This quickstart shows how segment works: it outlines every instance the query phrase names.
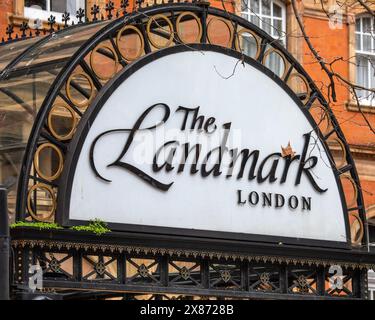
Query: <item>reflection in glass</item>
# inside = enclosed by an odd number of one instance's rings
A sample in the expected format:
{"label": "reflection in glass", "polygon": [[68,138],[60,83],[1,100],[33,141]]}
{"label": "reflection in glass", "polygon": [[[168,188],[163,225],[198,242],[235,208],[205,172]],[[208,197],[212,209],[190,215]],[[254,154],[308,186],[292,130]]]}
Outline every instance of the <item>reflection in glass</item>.
{"label": "reflection in glass", "polygon": [[266,56],[265,61],[265,66],[275,73],[277,75],[280,77],[282,77],[285,71],[285,64],[283,59],[280,54],[275,51],[272,51]]}

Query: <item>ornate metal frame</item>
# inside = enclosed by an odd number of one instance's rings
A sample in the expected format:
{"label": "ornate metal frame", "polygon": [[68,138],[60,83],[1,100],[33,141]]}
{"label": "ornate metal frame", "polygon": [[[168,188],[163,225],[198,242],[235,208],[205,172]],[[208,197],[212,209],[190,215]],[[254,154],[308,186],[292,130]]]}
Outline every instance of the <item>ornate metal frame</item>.
{"label": "ornate metal frame", "polygon": [[[44,220],[37,212],[38,197],[32,193],[39,188],[47,189],[51,192],[53,213],[47,221],[55,221],[55,199],[59,199],[60,176],[61,168],[50,178],[39,174],[34,162],[38,157],[38,149],[52,145],[64,158],[70,147],[70,143],[75,133],[75,128],[65,137],[58,136],[51,126],[51,111],[59,104],[64,103],[69,111],[74,113],[74,126],[82,119],[92,100],[111,77],[103,77],[98,74],[91,58],[93,54],[100,54],[112,60],[118,70],[125,68],[130,69],[134,60],[138,58],[138,53],[133,60],[125,55],[119,45],[120,38],[133,32],[140,40],[140,48],[141,56],[151,54],[171,46],[190,46],[182,41],[180,23],[193,20],[197,23],[199,43],[204,45],[210,42],[216,44],[208,26],[215,19],[228,24],[229,40],[226,50],[241,52],[240,35],[247,32],[255,37],[257,45],[257,53],[253,61],[264,69],[267,58],[273,51],[279,54],[285,65],[285,71],[281,77],[274,74],[275,78],[295,93],[305,111],[312,114],[320,109],[319,119],[316,123],[318,135],[329,152],[331,146],[326,142],[333,137],[343,149],[343,158],[337,167],[330,152],[330,163],[335,173],[347,214],[346,221],[351,217],[360,224],[362,232],[358,238],[353,236],[347,241],[354,246],[345,252],[340,252],[332,262],[341,262],[351,251],[363,254],[368,243],[368,235],[364,203],[358,175],[348,145],[336,119],[326,100],[312,80],[295,59],[286,51],[284,47],[256,26],[241,18],[224,11],[212,8],[206,3],[171,3],[140,9],[115,20],[104,27],[87,41],[74,55],[62,70],[51,87],[36,118],[28,144],[23,163],[18,188],[17,211],[17,220]],[[210,265],[223,263],[219,258],[212,259],[203,255],[203,260],[196,260],[197,254],[191,261],[200,265],[201,271],[200,275],[204,285],[192,290],[170,289],[171,278],[168,274],[168,262],[176,256],[175,252],[160,252],[155,255],[162,261],[159,276],[160,283],[155,286],[128,287],[128,280],[124,274],[111,278],[114,282],[109,285],[102,281],[94,281],[92,285],[87,285],[82,274],[82,256],[86,254],[84,247],[71,248],[66,239],[59,243],[50,244],[41,234],[35,234],[33,239],[25,240],[26,233],[18,234],[14,232],[15,261],[22,260],[21,266],[16,268],[17,283],[23,283],[27,277],[27,267],[30,261],[37,259],[40,252],[44,254],[52,249],[58,252],[68,252],[73,258],[73,277],[59,281],[54,277],[46,282],[48,286],[55,288],[64,287],[75,288],[78,284],[93,290],[112,290],[149,292],[155,290],[166,293],[186,292],[190,294],[223,296],[254,297],[254,292],[248,288],[256,288],[255,296],[263,296],[258,292],[259,280],[262,288],[267,287],[287,297],[297,295],[304,296],[302,291],[294,288],[302,286],[308,295],[316,297],[333,296],[336,292],[328,292],[325,287],[327,271],[321,264],[302,259],[299,263],[301,267],[308,265],[306,272],[301,274],[292,270],[290,274],[286,260],[278,262],[273,266],[282,270],[277,286],[271,273],[261,272],[261,277],[254,282],[254,273],[249,277],[248,268],[265,268],[266,261],[277,262],[270,257],[253,263],[233,257],[231,263],[238,267],[239,278],[234,279],[221,269],[213,268],[218,275],[211,284]],[[359,289],[364,283],[364,273],[354,265],[358,255],[349,256],[351,264],[347,269],[353,282],[349,296],[353,298],[362,298],[366,295]],[[103,258],[104,253],[112,257],[116,256],[118,270],[124,270],[126,262],[134,252],[142,251],[144,258],[147,250],[133,248],[128,252],[113,253],[117,250],[107,249],[92,252]],[[346,200],[340,179],[349,179],[353,188],[354,199]],[[296,78],[300,78],[307,88],[302,92],[295,88],[291,80]],[[229,282],[238,289],[212,290],[219,282],[223,288]],[[90,92],[76,80],[77,76],[85,78],[91,88]],[[78,102],[72,97],[71,88],[81,97],[82,101]],[[189,278],[190,269],[181,267],[185,271],[180,276]],[[312,284],[306,280],[311,278],[312,273],[319,279]],[[304,255],[304,249],[294,249],[294,254]],[[164,41],[164,45],[150,39],[155,36]],[[147,248],[152,241],[142,238]],[[296,276],[296,285],[291,284],[291,277]],[[233,243],[228,242],[224,248],[233,247]],[[370,256],[366,256],[367,261],[374,261]],[[66,231],[72,237],[78,241],[76,236]],[[189,250],[186,243],[182,250]],[[106,267],[105,262],[97,271]],[[55,236],[60,232],[51,232]],[[46,266],[52,263],[50,258]],[[337,251],[330,251],[330,256]],[[279,294],[271,295],[264,296],[273,297]],[[121,234],[125,238],[130,235]],[[305,279],[298,277],[303,274]]]}

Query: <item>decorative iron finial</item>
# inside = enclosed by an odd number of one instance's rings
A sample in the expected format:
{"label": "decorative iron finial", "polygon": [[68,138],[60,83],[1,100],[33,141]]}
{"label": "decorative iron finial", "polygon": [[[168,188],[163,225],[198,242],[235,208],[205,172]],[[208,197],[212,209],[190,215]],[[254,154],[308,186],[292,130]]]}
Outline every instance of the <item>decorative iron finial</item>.
{"label": "decorative iron finial", "polygon": [[124,16],[127,12],[127,8],[129,5],[129,0],[121,0],[120,6],[123,12],[123,14]]}
{"label": "decorative iron finial", "polygon": [[107,13],[107,17],[110,21],[112,19],[113,15],[112,16],[112,12],[114,9],[114,3],[110,0],[105,6],[105,10]]}
{"label": "decorative iron finial", "polygon": [[62,20],[64,24],[64,28],[68,27],[68,23],[70,19],[70,13],[66,11],[65,11],[62,16]]}
{"label": "decorative iron finial", "polygon": [[83,19],[85,15],[85,10],[81,8],[79,8],[76,12],[76,17],[78,20],[79,25],[80,23],[84,23],[83,22],[82,18]]}
{"label": "decorative iron finial", "polygon": [[48,22],[47,22],[50,27],[49,31],[52,32],[54,31],[54,26],[56,23],[56,17],[52,15],[48,18]]}
{"label": "decorative iron finial", "polygon": [[14,32],[14,28],[13,24],[9,24],[6,29],[6,33],[8,36],[8,40],[7,38],[8,42],[10,40],[12,40],[12,35]]}
{"label": "decorative iron finial", "polygon": [[23,21],[20,27],[20,31],[22,32],[21,35],[22,38],[25,38],[26,36],[26,32],[29,28],[29,26],[27,22]]}
{"label": "decorative iron finial", "polygon": [[97,21],[98,19],[98,17],[97,17],[100,11],[100,7],[98,5],[94,4],[91,8],[91,13],[93,21]]}
{"label": "decorative iron finial", "polygon": [[138,7],[139,10],[141,8],[144,1],[145,0],[136,0],[136,4]]}

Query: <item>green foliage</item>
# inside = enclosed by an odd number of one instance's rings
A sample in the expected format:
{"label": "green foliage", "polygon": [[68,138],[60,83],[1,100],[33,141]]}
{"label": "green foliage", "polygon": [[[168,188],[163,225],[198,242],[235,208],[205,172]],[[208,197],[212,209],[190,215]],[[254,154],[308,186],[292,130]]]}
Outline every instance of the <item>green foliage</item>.
{"label": "green foliage", "polygon": [[110,230],[105,222],[99,219],[93,219],[95,220],[90,220],[89,224],[84,226],[74,226],[70,228],[72,229],[70,230],[91,232],[97,235],[99,235],[110,232],[112,231]]}
{"label": "green foliage", "polygon": [[39,222],[32,222],[22,221],[18,221],[10,225],[10,227],[11,229],[21,227],[26,227],[35,228],[41,230],[54,230],[63,229],[62,227],[55,223]]}
{"label": "green foliage", "polygon": [[[91,232],[97,235],[101,235],[105,233],[111,232],[111,230],[107,227],[107,223],[99,219],[90,220],[89,225],[74,226],[69,229],[76,231],[82,231]],[[28,227],[37,229],[42,230],[59,230],[64,228],[55,223],[39,222],[18,221],[10,225],[11,229],[23,227]]]}

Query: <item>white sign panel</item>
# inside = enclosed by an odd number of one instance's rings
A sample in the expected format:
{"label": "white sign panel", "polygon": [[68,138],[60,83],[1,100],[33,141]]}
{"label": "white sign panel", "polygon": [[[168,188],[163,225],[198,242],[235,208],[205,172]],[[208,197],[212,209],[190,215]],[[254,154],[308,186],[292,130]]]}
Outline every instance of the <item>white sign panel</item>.
{"label": "white sign panel", "polygon": [[190,230],[200,230],[271,236],[346,242],[345,222],[338,186],[323,145],[317,140],[311,123],[288,93],[272,79],[251,65],[238,63],[238,59],[216,52],[191,51],[170,54],[145,65],[120,84],[106,101],[92,123],[78,159],[74,175],[69,208],[69,219],[74,220],[87,220],[98,218],[110,223],[131,225],[181,228],[182,235]]}

